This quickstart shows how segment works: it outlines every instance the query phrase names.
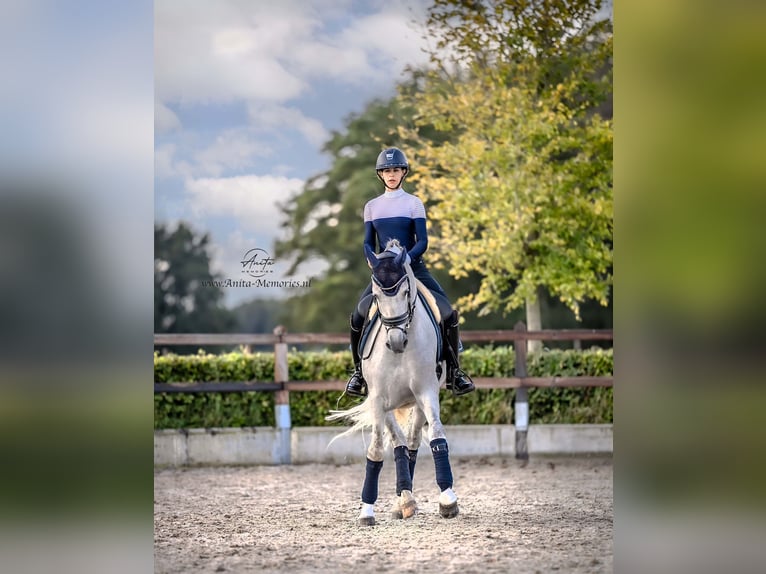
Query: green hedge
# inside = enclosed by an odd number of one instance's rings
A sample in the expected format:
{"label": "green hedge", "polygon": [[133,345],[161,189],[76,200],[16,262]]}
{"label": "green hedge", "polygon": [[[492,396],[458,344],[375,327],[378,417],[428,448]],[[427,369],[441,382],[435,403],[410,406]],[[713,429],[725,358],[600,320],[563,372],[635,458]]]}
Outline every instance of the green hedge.
{"label": "green hedge", "polygon": [[[214,393],[155,393],[155,429],[192,428],[274,426],[273,392]],[[176,356],[154,354],[155,382],[271,381],[274,377],[274,358],[272,353],[248,353],[236,352],[218,355],[205,354]],[[530,423],[611,423],[613,419],[613,388],[588,387],[584,388],[529,388]],[[441,394],[442,421],[446,424],[508,424],[513,422],[514,389],[478,390],[468,395],[455,397],[445,390]],[[528,360],[528,376],[610,376],[613,372],[613,351],[595,348],[587,351],[553,350],[531,355]],[[295,381],[346,380],[352,367],[350,352],[300,352],[292,350],[288,355],[290,379]],[[338,403],[342,393],[338,391],[311,391],[290,393],[290,406],[293,426],[325,426],[337,424],[325,422],[324,418],[331,409],[346,408],[356,404],[356,400],[346,396]],[[514,352],[512,347],[468,348],[461,356],[462,368],[475,377],[514,376]]]}

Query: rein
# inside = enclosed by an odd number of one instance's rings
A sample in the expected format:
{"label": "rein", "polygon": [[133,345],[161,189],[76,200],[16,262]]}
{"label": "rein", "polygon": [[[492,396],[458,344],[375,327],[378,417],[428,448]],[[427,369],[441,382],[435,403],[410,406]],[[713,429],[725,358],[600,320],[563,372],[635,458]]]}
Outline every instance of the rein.
{"label": "rein", "polygon": [[[399,315],[392,317],[385,317],[380,313],[380,319],[388,334],[393,329],[401,330],[405,337],[411,324],[414,314],[417,296],[411,298],[411,287],[408,273],[406,274],[394,285],[387,288],[382,286],[378,280],[373,276],[372,278],[375,282],[387,296],[391,296],[395,295],[406,281],[406,292],[408,300],[407,310]],[[377,296],[374,296],[374,300],[377,304]]]}

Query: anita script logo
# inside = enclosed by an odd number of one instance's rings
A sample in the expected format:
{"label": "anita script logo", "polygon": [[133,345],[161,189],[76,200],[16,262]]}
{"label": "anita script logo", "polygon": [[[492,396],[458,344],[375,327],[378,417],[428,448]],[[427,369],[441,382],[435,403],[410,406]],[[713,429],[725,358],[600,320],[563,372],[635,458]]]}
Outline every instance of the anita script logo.
{"label": "anita script logo", "polygon": [[254,278],[259,278],[273,272],[272,268],[276,261],[263,249],[259,248],[254,248],[246,252],[241,262],[242,266],[242,272]]}

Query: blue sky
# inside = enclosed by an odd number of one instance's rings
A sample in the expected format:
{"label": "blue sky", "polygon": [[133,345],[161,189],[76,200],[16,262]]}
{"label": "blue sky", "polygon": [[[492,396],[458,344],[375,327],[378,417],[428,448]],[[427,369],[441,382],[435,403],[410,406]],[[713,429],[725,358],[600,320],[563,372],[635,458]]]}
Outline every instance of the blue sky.
{"label": "blue sky", "polygon": [[[349,114],[361,112],[371,99],[391,96],[405,66],[424,63],[427,58],[421,49],[426,45],[418,24],[424,20],[425,1],[286,0],[281,2],[156,0],[155,5],[154,65],[155,87],[155,220],[173,224],[181,219],[212,236],[213,269],[226,278],[241,279],[241,256],[255,246],[269,250],[281,232],[277,203],[300,191],[305,180],[329,167],[331,159],[319,151],[333,130],[340,130]],[[256,297],[287,295],[285,289],[227,288],[226,301],[229,306]],[[313,261],[300,269],[296,279],[307,279],[322,271],[321,262]],[[277,261],[273,278],[280,279],[289,262]]]}

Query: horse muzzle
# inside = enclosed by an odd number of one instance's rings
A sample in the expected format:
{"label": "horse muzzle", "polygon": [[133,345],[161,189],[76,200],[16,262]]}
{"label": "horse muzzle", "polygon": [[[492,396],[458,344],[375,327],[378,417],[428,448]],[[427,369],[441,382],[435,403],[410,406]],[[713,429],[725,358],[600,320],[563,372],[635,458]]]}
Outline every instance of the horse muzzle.
{"label": "horse muzzle", "polygon": [[408,343],[407,335],[403,329],[399,328],[393,328],[388,331],[386,346],[387,348],[395,353],[403,353]]}

